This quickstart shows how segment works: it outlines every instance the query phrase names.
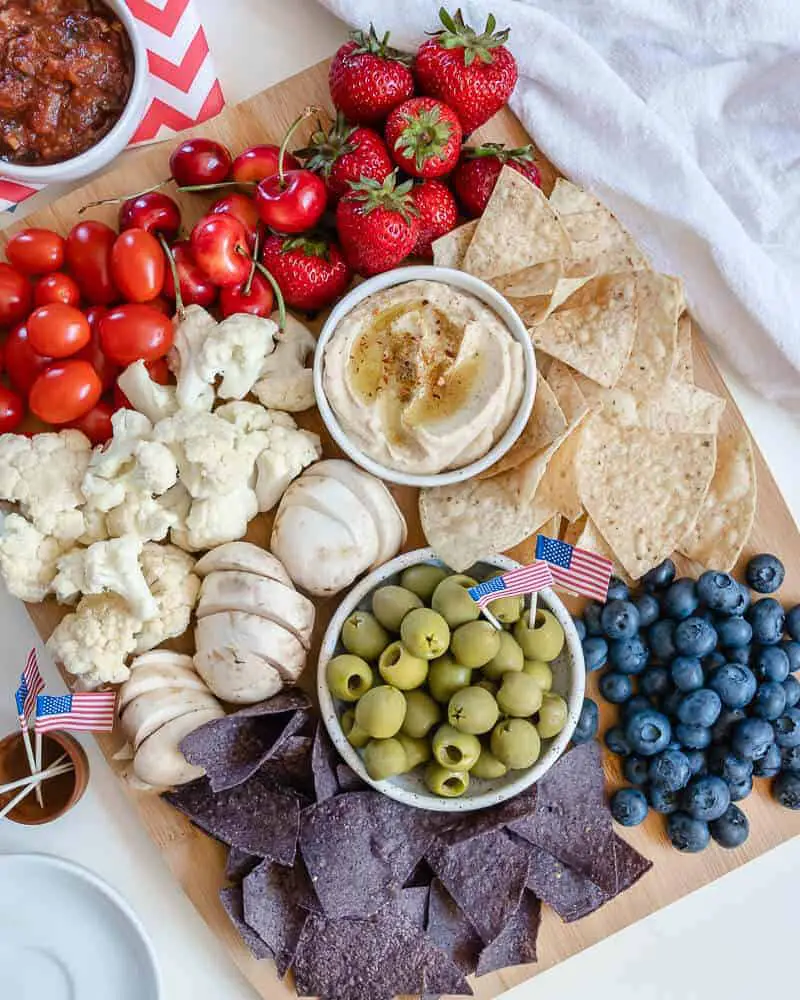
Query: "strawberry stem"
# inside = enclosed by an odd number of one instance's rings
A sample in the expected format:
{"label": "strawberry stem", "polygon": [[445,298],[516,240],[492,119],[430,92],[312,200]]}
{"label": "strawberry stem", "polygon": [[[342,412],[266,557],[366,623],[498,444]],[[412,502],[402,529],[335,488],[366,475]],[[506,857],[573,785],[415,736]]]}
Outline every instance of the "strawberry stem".
{"label": "strawberry stem", "polygon": [[182,320],[185,314],[185,310],[180,287],[180,280],[174,255],[163,234],[159,233],[158,238],[167,259],[168,264],[172,276],[175,294],[176,315]]}
{"label": "strawberry stem", "polygon": [[279,149],[278,168],[279,182],[282,190],[285,186],[285,177],[284,162],[289,143],[293,134],[302,122],[313,115],[318,115],[324,113],[322,108],[315,106],[307,106],[300,115],[289,127],[282,141]]}
{"label": "strawberry stem", "polygon": [[501,47],[508,41],[510,30],[506,29],[496,32],[496,20],[493,14],[488,15],[484,30],[481,34],[465,23],[460,8],[452,16],[443,6],[438,13],[444,29],[431,33],[436,37],[443,48],[449,50],[460,48],[464,49],[464,64],[469,67],[476,58],[487,64],[493,63],[492,49]]}
{"label": "strawberry stem", "polygon": [[143,196],[158,191],[172,181],[173,177],[169,177],[164,180],[135,194],[98,200],[89,203],[85,205],[78,210],[78,214],[81,215],[86,211],[93,208],[109,205],[120,204]]}

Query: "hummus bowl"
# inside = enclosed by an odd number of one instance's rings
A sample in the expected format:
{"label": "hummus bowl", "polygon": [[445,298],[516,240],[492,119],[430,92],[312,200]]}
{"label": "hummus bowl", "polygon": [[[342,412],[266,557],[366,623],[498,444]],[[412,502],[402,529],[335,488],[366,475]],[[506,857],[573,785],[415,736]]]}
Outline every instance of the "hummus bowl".
{"label": "hummus bowl", "polygon": [[464,481],[486,470],[508,451],[520,435],[532,412],[536,386],[536,363],[532,344],[523,323],[507,300],[487,283],[464,272],[433,266],[414,266],[395,269],[360,283],[335,306],[321,331],[314,360],[314,388],[318,409],[335,443],[357,464],[379,478],[397,484],[418,487],[445,486]]}
{"label": "hummus bowl", "polygon": [[[510,770],[501,778],[485,780],[472,777],[466,792],[460,798],[443,798],[433,793],[426,787],[421,769],[384,780],[373,780],[368,774],[361,755],[347,740],[340,722],[340,715],[348,706],[333,697],[326,681],[326,668],[330,658],[345,651],[340,638],[344,622],[353,611],[370,609],[372,593],[380,586],[398,583],[401,572],[412,566],[427,564],[447,568],[431,548],[425,548],[402,554],[375,571],[355,586],[339,606],[329,624],[322,641],[317,671],[317,689],[321,716],[333,743],[344,762],[367,784],[391,798],[409,806],[441,812],[469,812],[494,806],[512,798],[538,781],[554,764],[567,748],[582,708],[585,690],[585,666],[581,644],[570,613],[554,591],[547,589],[537,594],[540,607],[551,611],[564,630],[565,644],[558,657],[550,663],[553,674],[553,692],[560,694],[567,703],[568,715],[566,725],[556,737],[542,740],[540,756],[533,766],[524,770]],[[506,572],[520,565],[506,556],[498,555],[475,564],[466,574],[482,577],[498,569]]]}

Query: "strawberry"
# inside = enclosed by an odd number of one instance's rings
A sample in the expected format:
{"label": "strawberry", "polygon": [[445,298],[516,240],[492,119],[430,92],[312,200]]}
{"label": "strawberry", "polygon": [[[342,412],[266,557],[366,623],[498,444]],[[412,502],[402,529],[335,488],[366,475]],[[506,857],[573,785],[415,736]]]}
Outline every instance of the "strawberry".
{"label": "strawberry", "polygon": [[414,186],[413,193],[414,202],[419,214],[420,230],[412,255],[432,259],[432,242],[454,229],[457,223],[458,211],[455,198],[447,186],[440,181],[432,179],[426,179]]}
{"label": "strawberry", "polygon": [[329,305],[345,291],[352,277],[352,273],[338,245],[334,242],[308,235],[297,237],[288,237],[272,234],[264,240],[261,257],[262,262],[274,278],[283,295],[286,305],[299,310],[310,312],[324,308]]}
{"label": "strawberry", "polygon": [[388,45],[389,33],[379,39],[372,24],[368,32],[356,31],[351,34],[351,40],[340,47],[333,57],[329,72],[329,87],[334,104],[349,120],[360,124],[379,125],[395,106],[414,94],[414,81],[407,56]]}
{"label": "strawberry", "polygon": [[334,125],[326,132],[320,124],[310,138],[308,146],[296,152],[297,156],[305,160],[305,166],[325,178],[332,203],[349,190],[349,182],[365,177],[381,181],[392,172],[393,164],[383,139],[379,134],[370,128],[348,124],[340,111]]}
{"label": "strawberry", "polygon": [[429,178],[442,176],[450,172],[457,164],[462,138],[461,125],[455,112],[442,102],[428,97],[419,97],[403,102],[390,113],[385,126],[385,139],[396,164],[413,176]]}
{"label": "strawberry", "polygon": [[350,192],[339,201],[336,212],[336,225],[345,256],[352,269],[361,275],[368,276],[389,270],[399,265],[415,246],[419,232],[419,221],[411,193],[412,180],[398,185],[396,170],[381,183],[370,179],[350,183]]}
{"label": "strawberry", "polygon": [[477,147],[466,147],[462,150],[461,159],[452,176],[452,183],[464,213],[470,217],[478,217],[484,212],[503,166],[507,165],[520,173],[537,186],[541,186],[540,172],[534,161],[534,149],[532,145],[508,150],[501,144],[487,143]]}
{"label": "strawberry", "polygon": [[443,100],[457,112],[465,135],[470,133],[488,120],[506,103],[514,88],[518,75],[515,59],[505,45],[509,35],[508,29],[495,33],[496,21],[493,15],[489,15],[484,32],[480,34],[465,24],[461,12],[451,15],[443,7],[439,13],[443,28],[418,49],[414,65],[415,78],[420,92]]}

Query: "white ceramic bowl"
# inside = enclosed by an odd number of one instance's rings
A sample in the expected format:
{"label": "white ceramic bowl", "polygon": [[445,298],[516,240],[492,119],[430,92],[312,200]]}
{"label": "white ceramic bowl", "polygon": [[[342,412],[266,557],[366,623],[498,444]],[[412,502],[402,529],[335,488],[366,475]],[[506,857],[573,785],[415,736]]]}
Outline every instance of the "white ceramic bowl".
{"label": "white ceramic bowl", "polygon": [[104,168],[126,147],[134,134],[144,114],[149,93],[149,75],[147,53],[137,23],[124,0],[102,0],[119,19],[129,37],[134,64],[134,70],[130,94],[122,114],[110,131],[97,143],[80,155],[57,163],[39,166],[26,164],[17,164],[0,161],[0,176],[22,183],[31,184],[44,184],[70,182],[85,178]]}
{"label": "white ceramic bowl", "polygon": [[[542,752],[538,761],[528,770],[510,771],[500,779],[491,780],[471,779],[467,792],[461,798],[449,799],[434,795],[426,788],[420,768],[411,773],[379,781],[371,779],[357,750],[347,742],[338,715],[347,707],[332,697],[326,682],[326,667],[329,660],[344,649],[340,641],[341,629],[348,616],[357,608],[368,609],[373,591],[380,586],[398,582],[400,574],[409,567],[423,563],[444,566],[431,548],[425,548],[402,554],[375,571],[354,587],[337,609],[322,640],[317,677],[317,690],[322,718],[334,745],[343,759],[364,782],[391,798],[410,806],[441,812],[468,812],[496,805],[513,797],[539,780],[553,765],[567,748],[582,708],[585,690],[585,665],[580,640],[569,612],[553,591],[548,589],[538,593],[539,604],[554,614],[564,629],[566,641],[563,651],[550,665],[553,671],[553,691],[562,695],[568,704],[568,720],[563,730],[554,738],[542,741]],[[496,569],[511,570],[520,564],[499,554],[476,564],[467,574],[483,576]]]}
{"label": "white ceramic bowl", "polygon": [[[397,484],[419,487],[451,485],[474,477],[492,465],[508,451],[520,435],[531,413],[536,389],[536,361],[530,338],[524,325],[508,301],[489,284],[465,272],[429,265],[396,268],[367,280],[352,289],[334,308],[327,319],[319,336],[313,367],[314,388],[318,409],[329,432],[341,449],[357,464],[379,478]],[[517,413],[504,434],[484,456],[466,466],[433,474],[409,474],[377,462],[366,454],[345,432],[327,399],[323,383],[325,349],[336,328],[345,316],[370,295],[413,280],[426,280],[445,283],[471,294],[489,306],[499,317],[522,347],[524,368],[524,384],[523,395]]]}

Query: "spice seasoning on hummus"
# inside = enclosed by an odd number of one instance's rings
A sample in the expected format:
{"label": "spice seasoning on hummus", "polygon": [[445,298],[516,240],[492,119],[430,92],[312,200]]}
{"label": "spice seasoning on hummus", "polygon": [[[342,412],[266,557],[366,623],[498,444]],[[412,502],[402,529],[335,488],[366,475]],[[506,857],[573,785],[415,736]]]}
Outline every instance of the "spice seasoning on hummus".
{"label": "spice seasoning on hummus", "polygon": [[396,470],[416,474],[429,474],[466,465],[483,456],[503,436],[520,404],[525,380],[522,349],[500,318],[475,296],[438,281],[411,281],[368,297],[339,323],[325,350],[324,387],[328,399],[344,431],[373,459]]}

